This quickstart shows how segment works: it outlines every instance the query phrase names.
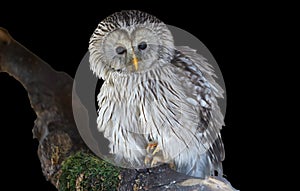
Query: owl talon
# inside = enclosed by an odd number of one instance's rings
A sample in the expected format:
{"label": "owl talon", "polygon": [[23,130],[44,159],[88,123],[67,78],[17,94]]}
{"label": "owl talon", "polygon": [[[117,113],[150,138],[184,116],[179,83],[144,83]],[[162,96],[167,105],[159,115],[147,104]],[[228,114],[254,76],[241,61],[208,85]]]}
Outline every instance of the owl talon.
{"label": "owl talon", "polygon": [[161,156],[153,156],[155,155],[160,151],[160,147],[158,147],[158,143],[156,142],[149,142],[146,148],[147,155],[146,156],[144,160],[144,164],[148,166],[149,164],[151,168],[152,167],[155,166],[158,162],[162,161],[162,160]]}
{"label": "owl talon", "polygon": [[[154,154],[159,151],[155,151],[157,147],[158,144],[157,142],[149,142],[146,148],[146,150],[149,155],[149,153],[152,153],[153,156],[153,152]],[[154,151],[152,151],[154,149]],[[154,152],[155,151],[155,153]],[[151,152],[152,151],[152,152]]]}
{"label": "owl talon", "polygon": [[162,163],[165,161],[161,158],[163,157],[157,156],[155,156],[152,158],[151,165],[149,166],[153,167],[157,165],[158,163]]}
{"label": "owl talon", "polygon": [[164,162],[163,157],[161,155],[157,155],[160,150],[161,150],[160,147],[159,147],[157,142],[149,142],[146,148],[147,154],[144,160],[145,165],[152,167],[156,166],[159,163]]}
{"label": "owl talon", "polygon": [[147,155],[144,160],[144,164],[148,166],[149,165],[152,158],[152,157]]}
{"label": "owl talon", "polygon": [[176,170],[176,167],[174,161],[171,161],[169,164],[169,166],[171,169]]}
{"label": "owl talon", "polygon": [[152,153],[153,156],[160,151],[160,148],[157,144],[153,152]]}

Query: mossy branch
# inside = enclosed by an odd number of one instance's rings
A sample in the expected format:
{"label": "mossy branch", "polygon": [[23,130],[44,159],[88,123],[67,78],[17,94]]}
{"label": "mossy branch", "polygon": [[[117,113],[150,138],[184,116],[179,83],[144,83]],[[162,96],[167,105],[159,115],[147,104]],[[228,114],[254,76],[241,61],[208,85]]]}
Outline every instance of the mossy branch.
{"label": "mossy branch", "polygon": [[0,72],[5,72],[9,74],[21,83],[27,91],[31,105],[37,116],[33,130],[33,136],[39,140],[38,154],[43,172],[45,178],[60,190],[122,190],[120,191],[136,190],[179,190],[183,191],[196,190],[208,191],[223,190],[236,190],[224,179],[220,179],[210,178],[205,180],[192,178],[182,174],[177,173],[170,169],[168,165],[163,165],[150,169],[139,170],[127,169],[121,169],[110,164],[94,156],[85,145],[80,136],[75,124],[72,111],[72,93],[73,79],[65,73],[55,71],[46,63],[13,39],[4,28],[0,28]]}

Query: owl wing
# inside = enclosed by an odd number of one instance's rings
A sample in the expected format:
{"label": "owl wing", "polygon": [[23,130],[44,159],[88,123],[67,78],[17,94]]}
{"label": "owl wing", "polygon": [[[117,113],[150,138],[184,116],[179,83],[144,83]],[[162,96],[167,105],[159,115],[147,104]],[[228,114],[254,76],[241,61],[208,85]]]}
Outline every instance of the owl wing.
{"label": "owl wing", "polygon": [[212,86],[213,90],[213,94],[218,98],[224,98],[223,93],[224,95],[224,91],[220,85],[218,84],[217,83],[214,78],[218,78],[218,76],[216,75],[212,65],[208,63],[206,58],[196,52],[197,51],[187,46],[176,46],[177,50],[184,56],[185,56],[192,61],[195,66],[199,69],[210,84]]}
{"label": "owl wing", "polygon": [[224,124],[224,118],[221,112],[220,108],[218,104],[217,98],[223,98],[224,91],[219,84],[215,81],[216,75],[214,71],[212,66],[208,63],[204,57],[196,53],[196,51],[188,47],[176,47],[175,55],[171,63],[178,67],[181,72],[179,72],[179,75],[184,75],[178,78],[184,81],[183,85],[194,91],[190,91],[190,96],[197,101],[196,107],[199,107],[200,114],[200,120],[198,128],[199,135],[201,142],[201,144],[210,146],[207,149],[206,155],[209,159],[209,162],[212,168],[210,170],[212,175],[216,169],[219,175],[222,174],[222,166],[221,161],[223,161],[225,157],[225,153],[224,148],[220,134],[220,130]]}

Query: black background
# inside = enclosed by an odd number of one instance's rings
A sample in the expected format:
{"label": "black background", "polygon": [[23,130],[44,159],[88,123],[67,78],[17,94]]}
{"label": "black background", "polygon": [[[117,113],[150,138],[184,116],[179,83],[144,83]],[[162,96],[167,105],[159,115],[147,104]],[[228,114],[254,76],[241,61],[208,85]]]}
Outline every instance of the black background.
{"label": "black background", "polygon": [[[110,5],[103,5],[88,3],[78,3],[79,8],[73,8],[74,4],[66,6],[55,4],[40,3],[33,6],[17,4],[2,5],[0,15],[0,26],[6,28],[12,37],[52,66],[55,70],[67,72],[70,76],[74,77],[77,66],[87,51],[89,38],[99,21],[116,11],[124,9],[137,9],[148,12],[156,16],[167,24],[173,25],[192,33],[206,45],[215,58],[222,72],[225,81],[227,92],[227,111],[225,119],[226,126],[221,130],[226,150],[226,158],[223,164],[225,177],[238,189],[246,188],[245,178],[251,170],[251,163],[255,162],[254,155],[256,151],[255,144],[249,145],[250,141],[249,137],[255,133],[253,129],[257,124],[251,119],[251,112],[256,108],[255,101],[256,96],[253,86],[255,80],[249,81],[253,73],[253,54],[259,55],[260,46],[256,46],[257,36],[265,35],[258,24],[268,24],[268,17],[262,17],[258,19],[254,17],[262,11],[255,6],[247,5],[241,5],[237,8],[233,5],[209,5],[188,3],[169,6],[163,6],[158,3],[132,2],[128,1],[125,6],[113,1]],[[2,130],[1,149],[2,165],[9,167],[1,170],[5,178],[4,184],[8,184],[15,189],[44,190],[55,190],[53,186],[43,178],[37,154],[37,141],[32,139],[32,129],[35,118],[35,114],[31,108],[26,92],[20,84],[6,74],[0,72],[0,125]],[[255,71],[256,78],[260,75],[260,71]]]}

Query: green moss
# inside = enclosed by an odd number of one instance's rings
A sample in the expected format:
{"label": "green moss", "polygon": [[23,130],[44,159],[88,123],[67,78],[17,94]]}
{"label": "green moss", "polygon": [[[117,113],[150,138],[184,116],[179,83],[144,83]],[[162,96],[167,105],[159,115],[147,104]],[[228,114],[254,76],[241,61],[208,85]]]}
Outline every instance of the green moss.
{"label": "green moss", "polygon": [[112,190],[116,190],[118,186],[120,169],[114,166],[109,163],[94,156],[94,155],[81,152],[78,152],[67,159],[63,162],[62,167],[62,173],[59,179],[60,190],[63,191],[71,190],[77,191],[86,190],[91,191]]}

